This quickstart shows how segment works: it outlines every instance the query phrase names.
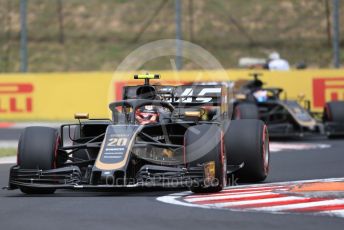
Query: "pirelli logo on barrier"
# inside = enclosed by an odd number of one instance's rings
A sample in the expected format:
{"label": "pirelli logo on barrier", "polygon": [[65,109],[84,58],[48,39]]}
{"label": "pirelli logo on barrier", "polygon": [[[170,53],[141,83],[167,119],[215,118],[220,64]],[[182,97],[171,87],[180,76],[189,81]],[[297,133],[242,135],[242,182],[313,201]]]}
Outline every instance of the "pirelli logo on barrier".
{"label": "pirelli logo on barrier", "polygon": [[28,113],[32,113],[33,109],[33,98],[32,94],[34,90],[34,87],[32,83],[0,83],[0,114],[15,114]]}
{"label": "pirelli logo on barrier", "polygon": [[328,100],[329,101],[344,100],[344,77],[334,77],[330,78],[314,78],[313,81],[313,107],[316,108],[322,108]]}

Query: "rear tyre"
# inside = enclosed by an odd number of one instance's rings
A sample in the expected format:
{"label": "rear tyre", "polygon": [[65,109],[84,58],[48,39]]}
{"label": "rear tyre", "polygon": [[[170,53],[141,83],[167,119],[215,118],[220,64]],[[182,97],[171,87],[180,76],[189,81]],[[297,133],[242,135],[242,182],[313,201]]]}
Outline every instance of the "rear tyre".
{"label": "rear tyre", "polygon": [[236,172],[235,176],[239,181],[256,182],[264,181],[267,176],[269,171],[269,161],[270,157],[269,144],[269,137],[267,127],[261,120],[233,120],[225,124],[225,131],[224,138],[227,161],[229,165],[239,165],[244,162],[244,167]]}
{"label": "rear tyre", "polygon": [[256,104],[250,103],[239,103],[241,104],[237,104],[234,109],[233,117],[235,120],[244,119],[259,119],[259,114],[258,107]]}
{"label": "rear tyre", "polygon": [[[57,130],[52,128],[46,127],[29,127],[24,130],[21,136],[18,145],[18,164],[21,169],[36,169],[47,170],[51,169],[56,168],[57,151],[60,139]],[[20,187],[20,189],[23,193],[30,194],[51,194],[55,192],[55,189],[36,188],[26,187]]]}
{"label": "rear tyre", "polygon": [[324,110],[324,121],[335,122],[344,123],[344,101],[332,101],[334,102],[330,102],[326,103]]}
{"label": "rear tyre", "polygon": [[215,166],[215,175],[214,180],[208,183],[204,180],[203,182],[197,184],[190,187],[191,191],[195,193],[209,193],[221,191],[225,183],[225,159],[222,134],[220,127],[214,124],[201,124],[203,125],[198,125],[188,128],[184,136],[185,159],[189,167],[195,167],[207,163],[212,162]]}

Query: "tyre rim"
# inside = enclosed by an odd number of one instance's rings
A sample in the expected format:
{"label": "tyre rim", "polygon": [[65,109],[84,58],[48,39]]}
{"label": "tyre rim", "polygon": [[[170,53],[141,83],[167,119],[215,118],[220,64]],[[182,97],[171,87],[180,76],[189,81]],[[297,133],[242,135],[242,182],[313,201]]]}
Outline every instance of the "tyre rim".
{"label": "tyre rim", "polygon": [[269,168],[269,136],[267,131],[267,127],[268,126],[264,125],[263,134],[263,161],[264,171],[266,175],[267,175]]}

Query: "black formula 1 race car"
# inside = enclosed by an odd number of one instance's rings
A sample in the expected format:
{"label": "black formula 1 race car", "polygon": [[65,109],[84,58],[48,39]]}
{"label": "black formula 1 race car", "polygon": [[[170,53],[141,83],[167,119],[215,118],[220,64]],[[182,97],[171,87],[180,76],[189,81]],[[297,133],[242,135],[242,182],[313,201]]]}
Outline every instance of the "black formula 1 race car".
{"label": "black formula 1 race car", "polygon": [[263,83],[259,78],[260,74],[254,72],[252,81],[240,80],[234,83],[234,103],[233,119],[260,119],[265,122],[268,126],[270,137],[302,137],[309,134],[326,134],[329,138],[344,136],[344,101],[337,101],[327,102],[324,108],[324,112],[319,114],[311,112],[310,107],[310,101],[303,100],[304,106],[296,100],[288,100],[287,98],[281,99],[282,88],[267,88],[263,87]]}
{"label": "black formula 1 race car", "polygon": [[96,120],[88,119],[88,114],[76,114],[74,118],[79,119],[79,123],[62,125],[59,130],[47,127],[29,127],[25,129],[20,138],[18,146],[18,163],[10,169],[8,189],[19,189],[26,194],[38,194],[53,193],[57,189],[94,189],[98,190],[107,189],[114,190],[122,188],[145,187],[188,187],[194,192],[218,192],[230,182],[229,175],[235,175],[239,181],[261,182],[267,177],[269,169],[269,137],[267,128],[261,120],[245,120],[231,121],[228,112],[229,89],[226,85],[158,86],[150,85],[149,79],[157,79],[160,75],[144,74],[135,76],[136,79],[145,79],[145,84],[137,86],[126,86],[124,90],[124,100],[111,103],[109,107],[112,112],[112,120]]}

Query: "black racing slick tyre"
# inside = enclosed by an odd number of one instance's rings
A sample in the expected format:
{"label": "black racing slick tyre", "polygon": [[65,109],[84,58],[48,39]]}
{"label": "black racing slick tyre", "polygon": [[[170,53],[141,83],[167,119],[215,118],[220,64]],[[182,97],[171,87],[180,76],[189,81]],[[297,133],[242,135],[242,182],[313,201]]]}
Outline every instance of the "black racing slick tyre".
{"label": "black racing slick tyre", "polygon": [[270,157],[269,144],[269,136],[267,127],[261,120],[234,120],[229,122],[224,125],[224,133],[225,149],[228,165],[239,165],[244,162],[244,167],[235,173],[236,180],[240,182],[244,181],[247,182],[259,182],[265,180],[269,171],[269,161]]}
{"label": "black racing slick tyre", "polygon": [[252,103],[240,103],[236,105],[234,109],[233,117],[235,120],[244,119],[259,119],[259,114],[258,107],[256,104]]}
{"label": "black racing slick tyre", "polygon": [[[38,169],[47,170],[52,169],[56,167],[57,151],[59,145],[60,139],[59,135],[57,130],[52,128],[46,127],[29,127],[24,130],[21,136],[18,145],[18,166],[22,169]],[[30,194],[51,194],[55,192],[55,189],[38,188],[26,187],[20,187],[20,189],[23,193]]]}
{"label": "black racing slick tyre", "polygon": [[212,124],[203,124],[194,126],[188,128],[184,136],[184,142],[185,160],[189,168],[203,166],[211,164],[215,168],[212,168],[212,181],[207,181],[207,178],[204,178],[202,182],[194,184],[190,187],[191,191],[195,193],[207,193],[216,192],[220,191],[224,187],[226,175],[225,174],[225,158],[223,142],[223,137],[221,129],[218,125]]}
{"label": "black racing slick tyre", "polygon": [[334,101],[326,103],[324,110],[324,121],[327,122],[333,122],[344,123],[344,101]]}

